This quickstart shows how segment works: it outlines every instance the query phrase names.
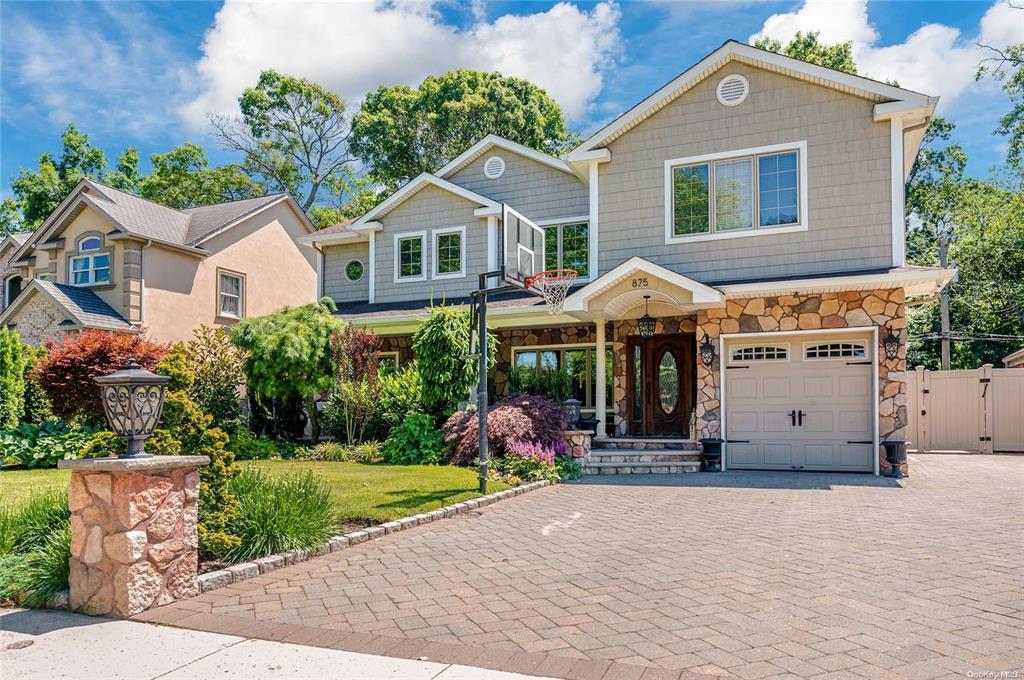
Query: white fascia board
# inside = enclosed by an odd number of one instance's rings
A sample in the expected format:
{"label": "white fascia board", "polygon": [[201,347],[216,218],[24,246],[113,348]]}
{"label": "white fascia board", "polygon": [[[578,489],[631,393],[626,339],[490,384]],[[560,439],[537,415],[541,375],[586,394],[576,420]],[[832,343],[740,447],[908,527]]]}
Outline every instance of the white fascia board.
{"label": "white fascia board", "polygon": [[477,217],[501,216],[502,212],[500,205],[497,206],[487,206],[475,209],[473,214]]}
{"label": "white fascia board", "polygon": [[588,150],[574,150],[567,156],[567,160],[571,163],[588,163],[591,161],[595,161],[599,163],[603,163],[610,162],[612,157],[611,151],[605,148]]}
{"label": "white fascia board", "polygon": [[[560,325],[580,325],[580,319],[567,314],[549,315],[544,306],[531,306],[529,307],[497,308],[488,310],[488,324],[491,329],[536,327],[548,327]],[[408,314],[378,317],[363,317],[345,321],[357,327],[371,329],[377,334],[383,336],[404,335],[415,331],[429,317],[429,313],[412,313]]]}
{"label": "white fascia board", "polygon": [[636,273],[641,272],[657,278],[665,282],[691,292],[694,305],[711,304],[724,304],[725,296],[717,290],[639,257],[634,256],[586,285],[568,297],[565,302],[564,310],[586,312],[588,300],[616,285],[626,278]]}
{"label": "white fascia board", "polygon": [[927,118],[932,116],[940,97],[927,97],[927,102],[923,105],[919,102],[902,100],[875,104],[873,111],[873,117],[876,123],[898,117],[904,119],[919,118]]}
{"label": "white fascia board", "polygon": [[434,173],[439,178],[446,178],[485,153],[489,148],[496,147],[517,154],[566,173],[575,174],[567,162],[561,159],[504,138],[493,134],[489,134],[477,142],[464,152]]}
{"label": "white fascia board", "polygon": [[500,210],[500,204],[486,197],[428,173],[422,173],[350,225],[350,229],[360,231],[368,229],[372,225],[381,225],[374,219],[384,215],[417,192],[427,184],[435,186],[481,206]]}
{"label": "white fascia board", "polygon": [[733,41],[729,41],[584,141],[566,156],[570,162],[576,161],[583,153],[588,152],[599,146],[609,137],[621,131],[678,96],[710,71],[737,57],[797,73],[813,79],[817,79],[884,98],[909,102],[921,107],[928,106],[932,98],[926,95],[865,78],[816,65]]}
{"label": "white fascia board", "polygon": [[326,234],[313,234],[295,239],[300,243],[311,245],[315,244],[324,245],[334,245],[357,242],[362,242],[368,240],[368,234],[361,231],[349,231]]}
{"label": "white fascia board", "polygon": [[735,284],[725,284],[718,287],[725,295],[726,299],[735,299],[774,294],[783,294],[825,292],[874,288],[891,288],[904,287],[909,295],[927,294],[933,288],[940,289],[955,277],[956,270],[951,268],[935,268],[909,271],[892,271],[884,273],[788,280]]}
{"label": "white fascia board", "polygon": [[350,229],[357,232],[375,232],[383,230],[383,224],[378,221],[366,221],[368,222],[354,223],[350,225]]}

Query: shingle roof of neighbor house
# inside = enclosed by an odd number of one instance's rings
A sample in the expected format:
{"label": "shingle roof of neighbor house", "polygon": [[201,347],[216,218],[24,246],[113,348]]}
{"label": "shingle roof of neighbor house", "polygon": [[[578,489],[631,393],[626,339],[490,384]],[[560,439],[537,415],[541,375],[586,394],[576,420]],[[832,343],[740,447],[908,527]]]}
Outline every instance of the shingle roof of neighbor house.
{"label": "shingle roof of neighbor house", "polygon": [[35,279],[33,283],[51,297],[83,326],[90,328],[97,328],[107,330],[130,330],[134,328],[116,311],[100,298],[92,291],[84,288]]}

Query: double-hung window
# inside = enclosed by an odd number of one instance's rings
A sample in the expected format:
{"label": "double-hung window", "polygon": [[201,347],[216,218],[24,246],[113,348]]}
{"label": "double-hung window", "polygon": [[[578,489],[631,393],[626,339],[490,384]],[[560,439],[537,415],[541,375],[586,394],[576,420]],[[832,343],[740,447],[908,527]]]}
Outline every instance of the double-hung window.
{"label": "double-hung window", "polygon": [[465,242],[466,230],[465,226],[434,229],[432,233],[433,243],[433,279],[457,278],[465,276]]}
{"label": "double-hung window", "polygon": [[412,232],[395,235],[394,247],[395,251],[395,282],[420,281],[425,280],[425,251],[426,231]]}
{"label": "double-hung window", "polygon": [[576,271],[579,278],[589,278],[589,226],[587,222],[574,222],[544,227],[545,237],[545,269],[549,270],[558,269],[570,269]]}
{"label": "double-hung window", "polygon": [[102,246],[101,238],[89,236],[80,240],[78,244],[78,254],[70,259],[71,283],[77,286],[85,286],[109,283],[111,279],[110,252],[99,252]]}
{"label": "double-hung window", "polygon": [[777,230],[792,231],[806,229],[806,143],[798,143],[666,161],[666,242],[694,239],[764,234]]}
{"label": "double-hung window", "polygon": [[239,318],[243,317],[244,287],[244,275],[220,270],[218,278],[218,311],[220,316],[234,318]]}

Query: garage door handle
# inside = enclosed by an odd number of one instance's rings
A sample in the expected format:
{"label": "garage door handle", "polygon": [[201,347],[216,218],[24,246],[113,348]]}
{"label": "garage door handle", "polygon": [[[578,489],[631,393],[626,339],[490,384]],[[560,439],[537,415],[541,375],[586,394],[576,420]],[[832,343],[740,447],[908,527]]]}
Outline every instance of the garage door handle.
{"label": "garage door handle", "polygon": [[845,443],[850,444],[873,444],[874,442],[870,440],[865,440],[867,441],[848,441]]}
{"label": "garage door handle", "polygon": [[726,440],[726,443],[750,443],[750,440]]}
{"label": "garage door handle", "polygon": [[849,361],[845,363],[847,364],[845,365],[871,365],[873,361]]}
{"label": "garage door handle", "polygon": [[797,414],[795,410],[793,410],[788,414],[787,414],[791,419],[791,424],[794,428],[795,427],[797,423],[796,422]]}
{"label": "garage door handle", "polygon": [[806,414],[801,410],[799,410],[797,415],[798,421],[798,426],[802,427],[803,425],[803,419]]}

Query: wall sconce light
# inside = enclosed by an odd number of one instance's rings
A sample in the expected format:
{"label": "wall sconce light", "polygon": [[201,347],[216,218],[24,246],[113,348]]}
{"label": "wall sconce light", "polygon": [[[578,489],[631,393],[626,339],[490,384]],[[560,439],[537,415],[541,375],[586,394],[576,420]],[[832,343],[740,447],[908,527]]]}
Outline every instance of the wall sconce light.
{"label": "wall sconce light", "polygon": [[714,345],[709,335],[705,334],[704,338],[699,349],[702,361],[706,367],[710,367],[713,363],[715,352]]}
{"label": "wall sconce light", "polygon": [[888,328],[888,333],[883,340],[883,347],[886,358],[890,360],[894,360],[898,357],[900,342],[900,338],[895,334],[891,328]]}

